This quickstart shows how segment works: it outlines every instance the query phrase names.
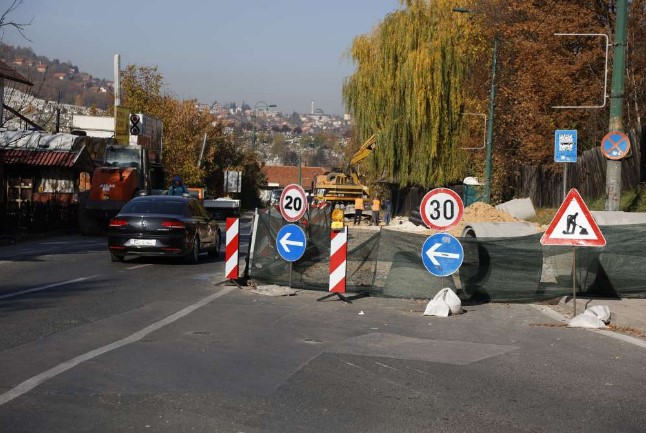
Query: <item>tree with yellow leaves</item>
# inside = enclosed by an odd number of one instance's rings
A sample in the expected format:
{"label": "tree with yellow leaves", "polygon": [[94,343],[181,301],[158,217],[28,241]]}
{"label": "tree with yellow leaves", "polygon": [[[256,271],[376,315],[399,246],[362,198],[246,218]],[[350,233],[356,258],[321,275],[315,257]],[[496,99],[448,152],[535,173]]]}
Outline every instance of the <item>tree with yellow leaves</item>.
{"label": "tree with yellow leaves", "polygon": [[[343,95],[347,107],[354,117],[359,141],[363,141],[373,134],[377,134],[377,143],[372,158],[375,177],[395,178],[401,186],[416,185],[427,187],[442,185],[462,179],[467,171],[467,157],[459,145],[459,126],[465,101],[460,89],[467,71],[472,29],[464,20],[456,20],[452,9],[458,5],[453,0],[401,0],[402,8],[390,14],[369,34],[355,37],[347,56],[356,64],[356,71],[344,82]],[[465,1],[459,6],[469,6],[470,1]]]}

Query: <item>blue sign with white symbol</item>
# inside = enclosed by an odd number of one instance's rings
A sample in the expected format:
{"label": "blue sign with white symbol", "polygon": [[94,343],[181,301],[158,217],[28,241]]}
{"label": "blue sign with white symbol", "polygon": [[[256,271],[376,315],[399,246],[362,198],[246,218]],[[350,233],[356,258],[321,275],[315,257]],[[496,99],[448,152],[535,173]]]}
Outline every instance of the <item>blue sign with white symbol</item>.
{"label": "blue sign with white symbol", "polygon": [[439,233],[429,237],[424,243],[422,249],[422,260],[427,270],[433,275],[442,277],[450,275],[457,271],[463,262],[464,254],[462,246],[458,240],[450,234],[444,233]]}
{"label": "blue sign with white symbol", "polygon": [[560,162],[573,163],[577,161],[577,130],[556,130],[555,133],[554,162]]}
{"label": "blue sign with white symbol", "polygon": [[601,145],[601,152],[607,159],[618,160],[622,159],[628,155],[630,150],[630,140],[627,135],[620,131],[611,131],[602,138]]}
{"label": "blue sign with white symbol", "polygon": [[306,246],[306,237],[304,231],[298,226],[294,224],[289,224],[282,227],[279,231],[276,238],[276,246],[279,253],[283,259],[289,262],[294,262],[300,259],[304,253]]}

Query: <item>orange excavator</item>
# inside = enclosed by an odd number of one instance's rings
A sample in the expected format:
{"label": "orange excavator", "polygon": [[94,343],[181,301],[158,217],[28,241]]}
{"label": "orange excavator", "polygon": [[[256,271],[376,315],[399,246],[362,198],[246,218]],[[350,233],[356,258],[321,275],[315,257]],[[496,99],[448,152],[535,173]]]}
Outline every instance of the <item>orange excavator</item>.
{"label": "orange excavator", "polygon": [[139,144],[122,145],[114,144],[106,146],[103,160],[98,168],[93,172],[90,190],[79,196],[79,226],[83,235],[99,234],[105,231],[110,219],[114,217],[129,200],[140,194],[150,194],[162,189],[164,179],[161,161],[161,137],[158,143],[153,143],[149,136],[134,136],[134,140]]}

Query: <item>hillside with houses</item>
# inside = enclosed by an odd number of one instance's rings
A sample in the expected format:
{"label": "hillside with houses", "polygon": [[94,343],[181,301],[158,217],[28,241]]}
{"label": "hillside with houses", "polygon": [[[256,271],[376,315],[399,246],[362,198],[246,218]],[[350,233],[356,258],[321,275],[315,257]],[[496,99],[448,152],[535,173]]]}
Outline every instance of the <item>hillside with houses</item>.
{"label": "hillside with houses", "polygon": [[13,68],[33,83],[32,92],[35,97],[45,100],[58,101],[65,104],[105,109],[113,104],[113,81],[95,77],[88,73],[82,71],[69,60],[63,61],[36,54],[31,48],[0,44],[0,60]]}

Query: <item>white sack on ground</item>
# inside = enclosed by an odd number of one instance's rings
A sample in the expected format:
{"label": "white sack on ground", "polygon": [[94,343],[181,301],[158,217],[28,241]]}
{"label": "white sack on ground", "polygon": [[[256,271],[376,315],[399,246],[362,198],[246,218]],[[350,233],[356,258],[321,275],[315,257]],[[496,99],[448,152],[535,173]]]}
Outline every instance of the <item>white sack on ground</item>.
{"label": "white sack on ground", "polygon": [[589,314],[593,315],[597,317],[606,324],[610,323],[611,313],[609,307],[606,305],[596,305],[585,310],[584,314]]}
{"label": "white sack on ground", "polygon": [[575,327],[584,328],[599,329],[606,328],[606,324],[597,317],[593,315],[585,314],[580,314],[573,318],[568,322],[568,327]]}
{"label": "white sack on ground", "polygon": [[606,326],[610,321],[610,315],[611,315],[609,307],[605,305],[598,305],[586,309],[583,314],[578,315],[569,321],[568,326],[571,327],[576,327],[598,329],[606,328]]}
{"label": "white sack on ground", "polygon": [[432,300],[428,304],[424,312],[424,315],[432,315],[442,317],[447,317],[451,314],[459,314],[462,312],[461,301],[457,295],[449,288],[444,288],[438,292]]}

